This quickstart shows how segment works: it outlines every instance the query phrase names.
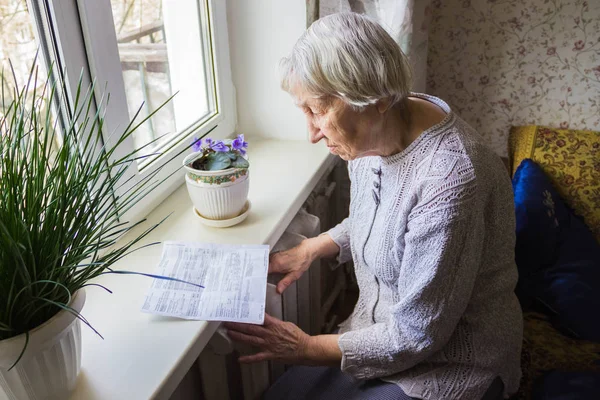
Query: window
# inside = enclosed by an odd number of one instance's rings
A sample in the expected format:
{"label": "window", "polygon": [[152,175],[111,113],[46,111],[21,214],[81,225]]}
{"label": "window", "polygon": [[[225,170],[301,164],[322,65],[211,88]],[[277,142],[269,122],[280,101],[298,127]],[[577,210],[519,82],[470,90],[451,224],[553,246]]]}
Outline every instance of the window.
{"label": "window", "polygon": [[[9,107],[12,101],[16,100],[16,96],[22,96],[26,104],[31,104],[35,93],[40,115],[46,115],[47,110],[55,121],[56,116],[56,109],[48,100],[48,90],[44,91],[44,86],[47,79],[48,70],[47,66],[51,61],[50,54],[38,45],[40,34],[45,33],[46,25],[42,23],[36,24],[42,18],[39,9],[30,9],[26,0],[0,0],[0,68],[2,72],[2,79],[0,83],[5,98],[0,98],[0,116],[6,112],[5,107]],[[57,146],[60,142],[60,135],[54,137],[53,145]],[[24,88],[28,90],[24,93],[18,93]],[[58,104],[59,96],[54,99]],[[32,67],[36,68],[32,75]]]}
{"label": "window", "polygon": [[[4,112],[3,108],[8,106],[13,99],[15,90],[20,90],[27,82],[36,57],[38,46],[35,32],[36,28],[30,14],[26,0],[0,0],[0,59],[1,63],[0,68],[3,72],[3,79],[2,83],[5,93],[5,104],[0,104],[0,113]],[[42,87],[46,77],[46,70],[42,64],[37,76],[37,81],[30,84],[27,97],[31,96],[35,87]]]}
{"label": "window", "polygon": [[210,43],[210,34],[207,3],[196,0],[111,0],[113,18],[117,39],[119,57],[123,74],[124,87],[130,117],[134,116],[141,104],[144,104],[141,115],[146,116],[175,93],[177,93],[173,100],[159,111],[134,137],[134,146],[140,148],[155,140],[160,139],[149,146],[149,150],[161,147],[173,141],[177,134],[215,115],[216,111],[214,83],[214,76],[212,66],[213,55]]}
{"label": "window", "polygon": [[201,137],[210,132],[211,137],[224,138],[234,133],[235,109],[229,61],[225,0],[0,0],[0,55],[3,59],[10,58],[22,76],[27,73],[39,44],[45,55],[44,61],[55,60],[61,78],[67,88],[67,101],[73,99],[80,76],[84,85],[96,81],[95,97],[97,108],[110,93],[110,100],[106,105],[106,118],[103,133],[104,141],[110,145],[138,111],[140,120],[153,112],[170,97],[175,96],[140,128],[132,139],[122,144],[115,157],[140,149],[140,155],[150,155],[133,164],[126,178],[131,184],[151,176],[158,186],[123,219],[138,220],[183,182],[182,161],[194,137]]}
{"label": "window", "polygon": [[[80,0],[78,8],[89,66],[89,73],[102,88],[105,83],[111,97],[106,115],[106,132],[117,132],[129,123],[130,119],[142,105],[141,116],[150,114],[171,95],[175,95],[172,101],[151,118],[133,139],[123,144],[123,153],[151,144],[143,149],[143,154],[158,153],[159,156],[145,158],[132,168],[133,181],[157,174],[153,180],[161,183],[127,219],[136,219],[183,182],[182,160],[194,136],[201,137],[212,129],[211,136],[223,138],[233,133],[235,110],[228,53],[225,1],[219,0],[112,0],[108,1]],[[107,134],[105,141],[112,140]]]}
{"label": "window", "polygon": [[[2,62],[1,68],[4,70],[4,81],[5,89],[12,91],[15,89],[13,79],[8,79],[10,76],[10,66],[8,61],[10,60],[14,69],[16,79],[18,83],[23,84],[27,81],[31,66],[35,58],[37,49],[37,44],[35,34],[35,27],[29,13],[26,0],[0,0],[0,58]],[[39,78],[40,83],[44,80],[43,72]]]}

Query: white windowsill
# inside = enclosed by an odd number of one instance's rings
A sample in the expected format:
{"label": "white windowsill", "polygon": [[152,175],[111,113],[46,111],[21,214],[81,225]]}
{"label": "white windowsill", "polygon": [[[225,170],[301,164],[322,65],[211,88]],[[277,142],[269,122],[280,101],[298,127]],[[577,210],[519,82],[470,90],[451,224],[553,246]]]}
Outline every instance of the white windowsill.
{"label": "white windowsill", "polygon": [[[104,341],[82,323],[82,368],[72,400],[145,399],[168,399],[206,344],[218,326],[218,322],[192,321],[146,314],[139,311],[152,279],[138,276],[106,275],[95,281],[113,290],[111,295],[96,287],[87,287],[87,301],[81,314],[105,337]],[[274,245],[315,186],[336,160],[324,146],[297,141],[265,140],[251,142],[249,154],[250,164],[250,198],[253,208],[246,221],[235,227],[220,229],[206,227],[192,214],[192,207],[185,184],[179,188],[148,216],[148,222],[143,225],[145,229],[171,213],[170,217],[140,244],[170,240],[236,244],[240,243]],[[156,245],[132,254],[115,265],[114,269],[153,273],[159,260],[162,246]]]}

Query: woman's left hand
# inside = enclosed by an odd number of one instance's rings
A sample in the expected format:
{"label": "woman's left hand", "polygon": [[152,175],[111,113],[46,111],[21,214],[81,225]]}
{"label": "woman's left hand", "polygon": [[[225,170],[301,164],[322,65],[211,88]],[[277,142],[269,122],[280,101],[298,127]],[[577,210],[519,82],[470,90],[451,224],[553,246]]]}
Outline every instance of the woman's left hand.
{"label": "woman's left hand", "polygon": [[290,364],[299,364],[305,361],[306,348],[311,337],[294,324],[289,322],[285,322],[265,314],[264,324],[262,326],[249,324],[237,323],[226,323],[225,326],[228,330],[228,335],[232,340],[254,346],[260,348],[259,352],[255,354],[240,357],[239,361],[243,363],[251,363],[269,360],[275,360]]}

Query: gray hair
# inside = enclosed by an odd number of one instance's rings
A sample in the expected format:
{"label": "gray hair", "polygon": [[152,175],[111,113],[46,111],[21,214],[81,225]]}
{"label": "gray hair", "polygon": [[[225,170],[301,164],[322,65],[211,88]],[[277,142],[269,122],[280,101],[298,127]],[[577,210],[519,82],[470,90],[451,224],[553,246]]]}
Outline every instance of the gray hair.
{"label": "gray hair", "polygon": [[281,85],[284,90],[289,92],[291,85],[295,81],[317,97],[332,96],[338,97],[356,109],[361,109],[382,99],[391,99],[391,105],[404,101],[409,94],[411,85],[411,70],[408,60],[392,37],[374,19],[355,13],[338,13],[320,19],[313,23],[295,44],[290,55],[280,61]]}

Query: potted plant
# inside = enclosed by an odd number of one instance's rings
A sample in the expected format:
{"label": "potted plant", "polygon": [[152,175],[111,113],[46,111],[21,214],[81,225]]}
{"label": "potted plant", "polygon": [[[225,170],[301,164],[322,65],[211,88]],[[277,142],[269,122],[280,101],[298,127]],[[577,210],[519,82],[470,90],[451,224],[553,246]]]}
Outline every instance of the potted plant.
{"label": "potted plant", "polygon": [[[124,176],[129,166],[141,157],[138,152],[117,157],[116,148],[153,114],[138,122],[133,121],[121,132],[114,134],[114,145],[105,145],[102,138],[103,104],[93,113],[94,85],[86,91],[80,81],[71,112],[53,114],[51,104],[64,104],[64,97],[48,75],[43,86],[36,85],[37,70],[32,68],[28,83],[22,88],[6,89],[5,76],[1,74],[0,136],[0,399],[65,399],[75,385],[81,359],[80,321],[91,327],[81,313],[85,300],[85,287],[99,286],[91,280],[105,273],[129,273],[125,271],[113,271],[110,266],[132,251],[138,242],[158,225],[154,225],[125,243],[116,242],[139,223],[129,224],[120,220],[122,214],[140,200],[149,189],[150,177],[130,186],[120,198],[114,190],[126,184]],[[60,124],[55,115],[65,115]]]}
{"label": "potted plant", "polygon": [[196,212],[205,221],[229,221],[240,222],[239,215],[247,212],[249,205],[247,199],[249,187],[249,165],[246,155],[248,144],[245,140],[243,135],[238,135],[234,140],[216,141],[209,138],[204,141],[196,139],[193,145],[194,152],[184,159],[183,165],[186,170],[185,179],[188,191]]}

